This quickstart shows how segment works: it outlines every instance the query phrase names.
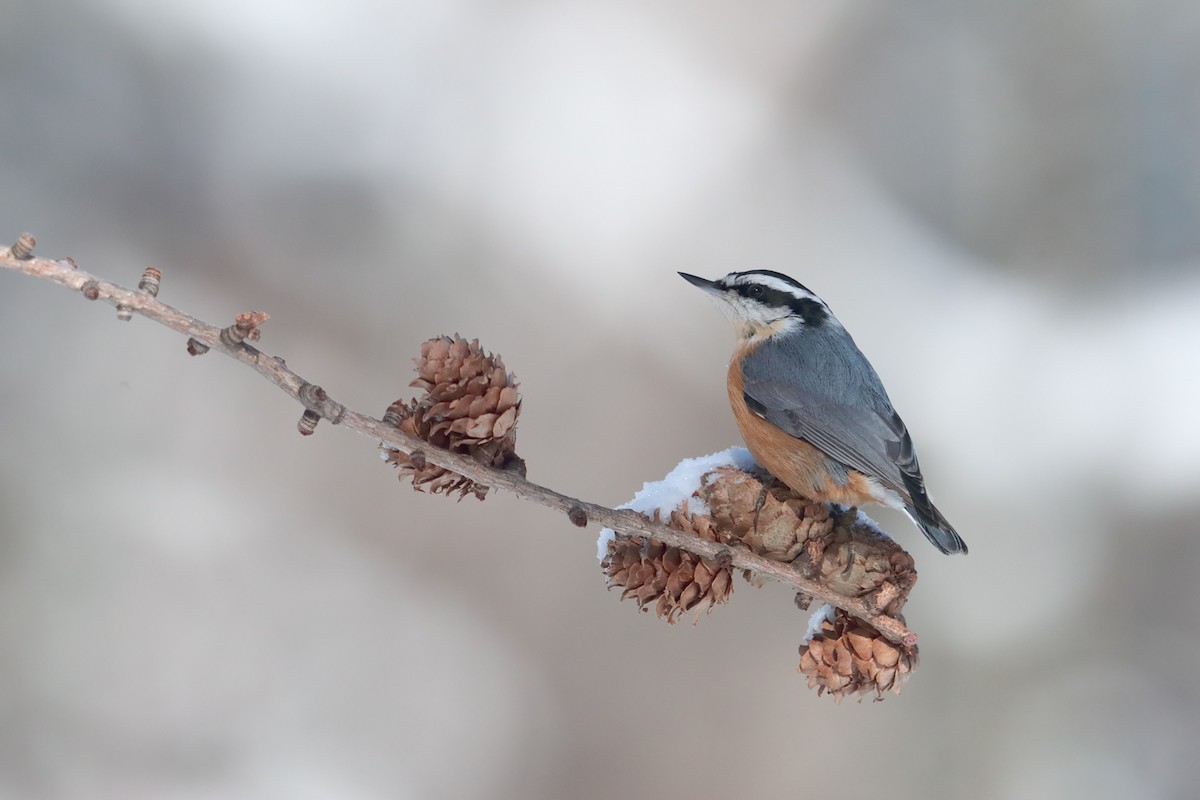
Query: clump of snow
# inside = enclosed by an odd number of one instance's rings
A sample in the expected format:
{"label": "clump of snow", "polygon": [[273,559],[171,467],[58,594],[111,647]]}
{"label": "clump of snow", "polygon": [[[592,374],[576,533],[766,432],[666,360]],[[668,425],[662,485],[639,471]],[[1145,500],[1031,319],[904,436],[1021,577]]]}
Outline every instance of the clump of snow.
{"label": "clump of snow", "polygon": [[[690,512],[697,514],[708,514],[708,509],[701,500],[691,496],[700,488],[702,476],[721,467],[734,467],[746,472],[758,465],[745,447],[731,447],[726,450],[705,456],[683,460],[660,481],[645,483],[633,499],[617,508],[633,510],[651,516],[657,510],[664,519],[687,500]],[[606,528],[601,530],[597,543],[599,560],[603,561],[608,552],[609,545],[616,536],[612,529]]]}
{"label": "clump of snow", "polygon": [[609,545],[615,538],[615,531],[610,528],[603,528],[600,533],[597,541],[598,553],[597,551],[598,561],[603,562],[608,553]]}
{"label": "clump of snow", "polygon": [[690,499],[689,507],[696,513],[708,513],[700,499],[690,497],[701,487],[701,480],[704,475],[717,469],[731,466],[744,470],[752,469],[756,464],[748,450],[742,447],[732,447],[726,450],[706,456],[683,460],[661,480],[644,484],[631,501],[619,507],[650,515],[657,511],[664,517],[677,508]]}
{"label": "clump of snow", "polygon": [[811,641],[816,635],[820,633],[822,624],[826,621],[833,623],[835,610],[833,606],[827,603],[823,605],[814,612],[809,619],[804,639],[804,641]]}

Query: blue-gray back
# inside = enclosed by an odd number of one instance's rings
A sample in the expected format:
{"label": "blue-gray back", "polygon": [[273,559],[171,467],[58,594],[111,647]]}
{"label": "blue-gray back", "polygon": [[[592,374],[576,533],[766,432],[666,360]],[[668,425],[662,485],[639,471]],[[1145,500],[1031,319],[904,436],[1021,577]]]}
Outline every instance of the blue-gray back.
{"label": "blue-gray back", "polygon": [[807,327],[767,341],[742,361],[745,397],[752,410],[788,434],[806,440],[840,463],[874,478],[912,504],[914,494],[919,504],[923,499],[924,489],[911,438],[892,406],[879,377],[842,326],[829,321],[817,327]]}

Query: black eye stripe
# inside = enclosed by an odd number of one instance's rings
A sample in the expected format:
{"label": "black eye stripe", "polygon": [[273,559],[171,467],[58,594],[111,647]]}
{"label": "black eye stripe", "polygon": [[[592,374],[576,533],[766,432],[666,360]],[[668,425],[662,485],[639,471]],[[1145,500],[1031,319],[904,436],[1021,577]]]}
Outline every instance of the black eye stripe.
{"label": "black eye stripe", "polygon": [[790,293],[759,284],[735,284],[732,288],[743,297],[754,300],[768,306],[775,307],[788,307],[796,298]]}
{"label": "black eye stripe", "polygon": [[771,308],[788,309],[790,313],[799,317],[807,324],[813,327],[818,327],[825,321],[828,315],[824,307],[818,302],[809,298],[798,298],[790,293],[759,284],[734,284],[731,288],[739,295]]}

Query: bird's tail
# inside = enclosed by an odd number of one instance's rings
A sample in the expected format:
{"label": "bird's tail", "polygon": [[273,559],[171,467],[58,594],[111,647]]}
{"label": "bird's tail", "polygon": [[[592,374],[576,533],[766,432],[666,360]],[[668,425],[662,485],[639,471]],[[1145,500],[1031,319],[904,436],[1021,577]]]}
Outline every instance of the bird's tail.
{"label": "bird's tail", "polygon": [[933,545],[941,552],[945,554],[967,554],[968,550],[967,545],[936,507],[927,502],[920,509],[906,503],[905,509],[909,516],[918,526]]}

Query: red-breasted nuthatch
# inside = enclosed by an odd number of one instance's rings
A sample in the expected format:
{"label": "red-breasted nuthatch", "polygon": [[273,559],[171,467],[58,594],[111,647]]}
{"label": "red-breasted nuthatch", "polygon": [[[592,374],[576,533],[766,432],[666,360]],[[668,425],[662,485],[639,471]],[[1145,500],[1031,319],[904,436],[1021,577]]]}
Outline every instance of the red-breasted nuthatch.
{"label": "red-breasted nuthatch", "polygon": [[747,447],[758,463],[796,492],[811,499],[856,506],[872,502],[903,510],[942,553],[966,553],[968,547],[929,499],[910,435],[892,405],[877,374],[848,333],[821,299],[791,277],[765,269],[731,273],[715,282],[682,272],[683,279],[713,295],[736,328],[738,339],[728,373],[728,393],[736,421]]}

